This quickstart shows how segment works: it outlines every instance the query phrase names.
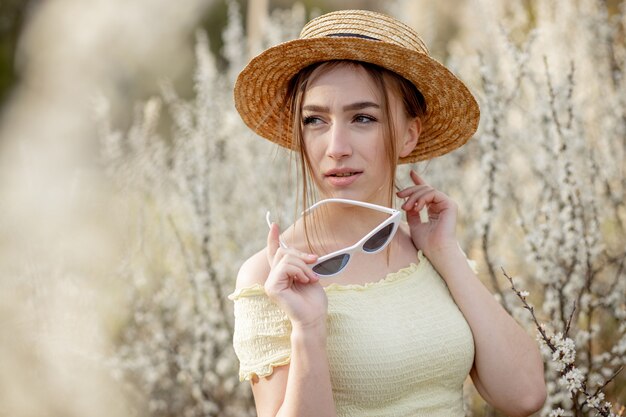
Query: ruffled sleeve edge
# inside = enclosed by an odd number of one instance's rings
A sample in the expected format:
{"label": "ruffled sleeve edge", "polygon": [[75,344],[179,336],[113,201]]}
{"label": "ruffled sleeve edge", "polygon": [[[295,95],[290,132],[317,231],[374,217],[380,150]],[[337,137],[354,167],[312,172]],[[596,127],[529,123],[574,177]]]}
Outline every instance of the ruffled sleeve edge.
{"label": "ruffled sleeve edge", "polygon": [[259,284],[254,284],[254,285],[247,287],[240,288],[235,290],[232,294],[228,295],[228,299],[235,301],[243,297],[249,296],[262,295],[266,294],[263,286]]}
{"label": "ruffled sleeve edge", "polygon": [[239,379],[241,382],[245,381],[249,381],[256,377],[260,378],[265,377],[271,375],[276,367],[283,366],[289,364],[291,359],[290,354],[285,357],[275,359],[266,364],[260,365],[255,367],[254,366],[255,370],[249,369],[240,369],[239,374]]}

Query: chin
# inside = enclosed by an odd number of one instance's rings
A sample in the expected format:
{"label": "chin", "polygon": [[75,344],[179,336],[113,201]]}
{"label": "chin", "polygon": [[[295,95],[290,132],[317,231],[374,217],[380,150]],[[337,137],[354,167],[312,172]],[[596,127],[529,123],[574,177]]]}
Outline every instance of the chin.
{"label": "chin", "polygon": [[335,190],[328,193],[320,193],[321,197],[325,199],[328,198],[339,198],[360,201],[372,203],[382,205],[387,205],[388,201],[387,197],[381,193],[375,194],[377,193],[368,194],[361,191],[353,190]]}

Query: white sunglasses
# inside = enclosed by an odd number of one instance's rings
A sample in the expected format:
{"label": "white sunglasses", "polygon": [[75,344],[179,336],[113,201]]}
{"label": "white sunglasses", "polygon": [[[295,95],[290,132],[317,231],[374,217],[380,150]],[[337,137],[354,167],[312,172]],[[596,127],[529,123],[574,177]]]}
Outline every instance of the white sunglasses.
{"label": "white sunglasses", "polygon": [[[360,251],[370,254],[378,253],[384,249],[392,239],[398,228],[401,217],[401,211],[394,209],[369,203],[353,200],[337,198],[332,198],[319,201],[304,211],[302,215],[313,210],[323,204],[336,202],[355,205],[376,210],[390,214],[391,216],[382,222],[365,236],[353,245],[320,257],[312,267],[313,271],[320,276],[325,277],[330,277],[339,274],[347,265],[353,253]],[[267,224],[271,227],[270,212],[268,211],[266,215]],[[281,247],[286,248],[288,247],[279,239]]]}

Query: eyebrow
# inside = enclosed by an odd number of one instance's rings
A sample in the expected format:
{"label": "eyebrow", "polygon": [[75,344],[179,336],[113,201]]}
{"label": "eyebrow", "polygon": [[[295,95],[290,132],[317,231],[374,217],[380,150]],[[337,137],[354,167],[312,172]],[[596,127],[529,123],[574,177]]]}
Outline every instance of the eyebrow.
{"label": "eyebrow", "polygon": [[[350,111],[359,110],[370,107],[379,109],[381,107],[377,103],[366,101],[358,102],[347,105],[343,107],[343,111]],[[321,106],[315,105],[303,105],[303,110],[328,113],[330,111],[328,107]]]}

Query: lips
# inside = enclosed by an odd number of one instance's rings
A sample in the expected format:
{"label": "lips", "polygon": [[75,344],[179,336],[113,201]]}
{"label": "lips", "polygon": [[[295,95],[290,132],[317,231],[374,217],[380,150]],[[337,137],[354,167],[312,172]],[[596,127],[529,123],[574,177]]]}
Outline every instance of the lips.
{"label": "lips", "polygon": [[328,171],[325,172],[324,176],[327,177],[334,177],[341,178],[348,177],[360,174],[363,172],[361,171],[356,169],[348,168],[342,168],[338,169],[332,169]]}
{"label": "lips", "polygon": [[325,172],[324,175],[326,182],[336,187],[343,187],[347,186],[351,184],[359,178],[363,171],[351,168],[342,168],[338,169],[332,169]]}
{"label": "lips", "polygon": [[350,173],[333,174],[329,176],[338,177],[346,177],[351,176],[357,174],[354,172],[348,172]]}

